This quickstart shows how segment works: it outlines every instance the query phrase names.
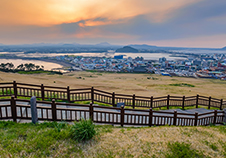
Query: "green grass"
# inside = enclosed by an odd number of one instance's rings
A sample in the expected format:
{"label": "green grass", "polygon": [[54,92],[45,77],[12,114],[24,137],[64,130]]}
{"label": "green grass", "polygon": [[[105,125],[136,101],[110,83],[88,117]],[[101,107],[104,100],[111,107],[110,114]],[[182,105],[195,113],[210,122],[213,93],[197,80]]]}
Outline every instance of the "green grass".
{"label": "green grass", "polygon": [[212,150],[217,151],[218,150],[218,146],[217,148],[216,144],[209,142],[206,140],[205,139],[204,144],[205,144],[211,148]]}
{"label": "green grass", "polygon": [[[194,109],[197,107],[195,106],[189,106],[184,108],[184,109],[180,106],[169,106],[169,109],[178,109],[185,110]],[[90,101],[77,101],[73,102],[69,102],[71,103],[78,104],[84,104],[88,105],[92,102]],[[100,106],[113,107],[112,105],[104,103],[94,102],[94,104],[96,104]],[[161,110],[168,110],[166,106],[164,107],[158,108],[154,108],[152,109],[158,111]],[[139,107],[135,107],[135,109],[141,109],[148,110],[151,108]],[[55,100],[56,102],[60,102],[69,103],[67,100]],[[30,100],[30,97],[17,97],[20,99],[25,99]],[[12,98],[9,96],[5,96],[7,97],[0,97],[0,99],[8,99]],[[219,110],[219,108],[214,107],[210,107],[210,110]],[[198,108],[203,108],[208,109],[208,106],[200,106],[199,104]],[[131,106],[125,106],[125,109],[133,109],[133,107]],[[52,99],[45,99],[45,101],[50,101],[51,103]],[[39,101],[43,100],[41,98],[37,98],[38,102]],[[1,90],[0,93],[1,95]]]}
{"label": "green grass", "polygon": [[[3,148],[0,153],[0,157],[4,157],[7,155],[17,155],[22,157],[26,157],[28,155],[34,152],[36,157],[50,156],[56,150],[58,150],[61,142],[67,140],[69,141],[69,131],[66,126],[59,133],[55,128],[54,123],[49,123],[37,124],[35,125],[31,123],[18,124],[11,122],[0,122],[0,140],[1,148]],[[18,153],[22,153],[22,155],[20,154]]]}
{"label": "green grass", "polygon": [[4,92],[1,88],[0,90],[0,95],[5,94],[14,94],[14,91],[12,89],[10,93],[10,90],[4,90]]}
{"label": "green grass", "polygon": [[147,79],[158,80],[160,79],[153,77],[147,77]]}
{"label": "green grass", "polygon": [[[134,127],[123,128],[121,127],[114,127],[110,125],[95,125],[95,130],[98,131],[98,136],[91,140],[78,142],[71,137],[71,129],[72,125],[64,122],[47,122],[35,124],[29,123],[16,123],[9,121],[0,121],[0,157],[158,157],[175,158],[210,157],[205,154],[205,150],[212,151],[207,154],[213,154],[217,157],[226,156],[226,144],[223,137],[226,134],[226,126],[198,127],[177,127],[173,126],[151,127],[142,127],[144,128]],[[185,140],[181,139],[181,141],[176,140],[170,141],[170,133],[175,130],[180,136],[187,139]],[[199,145],[192,144],[192,140],[189,142],[190,139],[196,139],[197,136],[202,137]],[[147,136],[154,135],[153,140],[145,137]],[[210,136],[212,132],[218,135]],[[219,133],[225,134],[218,137]],[[186,131],[190,135],[184,134]],[[216,140],[215,143],[211,141]],[[196,147],[199,146],[201,150]],[[93,156],[94,152],[96,156]],[[125,143],[127,144],[120,144]]]}
{"label": "green grass", "polygon": [[[182,106],[169,106],[169,109],[180,109],[184,110],[193,109],[197,107],[195,106],[190,106],[186,107],[186,105],[184,109],[182,109]],[[78,104],[87,104],[87,105],[91,103],[91,101],[77,101],[73,102],[69,102],[71,103]],[[104,103],[95,102],[93,103],[101,106],[113,107],[112,106],[112,105]],[[165,107],[157,108],[153,108],[153,110],[167,110],[167,109],[166,105]],[[54,101],[58,102],[62,102],[69,103],[67,100],[63,100],[57,99]],[[18,96],[17,98],[21,99],[25,99],[29,100],[31,98],[29,97],[24,97]],[[11,97],[9,96],[3,96],[5,97],[0,97],[0,99],[8,99]],[[214,107],[210,107],[210,110],[219,110],[219,108]],[[140,107],[135,107],[135,109],[148,109],[150,108]],[[203,108],[208,109],[208,106],[200,106],[199,104],[198,108]],[[125,106],[126,109],[133,109],[133,107],[131,106]],[[8,90],[4,92],[5,95],[7,91],[8,94],[10,94],[10,91]],[[48,98],[50,99],[45,99],[45,101],[52,101],[52,99]],[[42,100],[41,98],[37,98],[37,100],[41,101]],[[4,93],[1,91],[0,90],[0,95]],[[13,96],[14,92],[12,89],[12,94]],[[54,96],[57,98],[57,95]],[[75,99],[79,99],[81,98],[77,98]]]}
{"label": "green grass", "polygon": [[47,73],[47,74],[51,72],[46,71],[42,70],[44,71],[19,71],[16,73],[23,74],[34,74]]}
{"label": "green grass", "polygon": [[[169,106],[169,109],[178,109],[185,110],[194,109],[197,107],[195,106],[190,106],[186,107],[183,109],[182,107],[178,106]],[[152,110],[167,110],[167,107],[162,107],[160,108],[155,108]],[[202,106],[198,105],[198,108],[203,108],[208,109],[208,106]],[[210,107],[210,110],[219,110],[219,108],[214,107]]]}
{"label": "green grass", "polygon": [[[30,123],[17,123],[9,121],[0,121],[0,157],[9,157],[9,155],[17,157],[28,157],[29,154],[32,157],[47,157],[53,155],[58,151],[61,150],[62,146],[67,149],[67,153],[63,153],[66,157],[72,153],[80,153],[83,149],[77,145],[82,145],[77,142],[71,137],[71,130],[73,126],[67,123],[63,122],[47,122],[34,124]],[[91,126],[94,128],[100,133],[106,133],[112,131],[112,126]],[[83,145],[87,142],[82,142]]]}
{"label": "green grass", "polygon": [[177,83],[175,84],[170,84],[168,85],[173,86],[186,87],[194,87],[196,86],[191,84],[185,83]]}
{"label": "green grass", "polygon": [[166,153],[166,158],[201,158],[205,157],[202,153],[197,150],[193,149],[191,149],[190,144],[182,142],[183,143],[176,142],[172,143],[170,142],[168,143],[169,153]]}

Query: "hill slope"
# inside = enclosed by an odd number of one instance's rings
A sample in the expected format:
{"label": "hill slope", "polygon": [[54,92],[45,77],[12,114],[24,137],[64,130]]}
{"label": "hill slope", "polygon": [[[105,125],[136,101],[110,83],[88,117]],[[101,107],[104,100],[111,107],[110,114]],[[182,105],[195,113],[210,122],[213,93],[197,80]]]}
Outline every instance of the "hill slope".
{"label": "hill slope", "polygon": [[115,51],[118,52],[128,52],[136,53],[140,52],[136,49],[129,46],[125,46],[122,48],[120,48]]}

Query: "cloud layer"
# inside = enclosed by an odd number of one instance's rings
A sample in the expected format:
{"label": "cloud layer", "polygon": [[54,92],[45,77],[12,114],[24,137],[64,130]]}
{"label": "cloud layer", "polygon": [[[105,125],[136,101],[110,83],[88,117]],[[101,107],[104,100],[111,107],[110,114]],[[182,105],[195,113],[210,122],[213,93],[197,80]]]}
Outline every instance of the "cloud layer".
{"label": "cloud layer", "polygon": [[210,38],[214,39],[211,47],[220,47],[226,45],[224,38],[226,34],[225,28],[226,26],[226,1],[222,0],[215,1],[209,0],[138,0],[115,0],[113,1],[99,0],[40,0],[36,1],[26,0],[0,0],[0,43],[13,44],[40,42],[50,42],[54,43],[59,42],[95,43],[105,41],[116,44],[143,43],[170,46],[191,46],[193,45],[198,47],[209,46]]}

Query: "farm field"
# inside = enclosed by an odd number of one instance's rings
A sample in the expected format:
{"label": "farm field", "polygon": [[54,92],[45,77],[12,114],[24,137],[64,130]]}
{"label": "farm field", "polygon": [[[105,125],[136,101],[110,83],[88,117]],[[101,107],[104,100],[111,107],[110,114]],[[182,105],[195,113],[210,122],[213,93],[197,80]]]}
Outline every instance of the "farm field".
{"label": "farm field", "polygon": [[226,81],[217,80],[211,79],[201,79],[178,77],[173,77],[163,76],[152,74],[137,74],[115,73],[87,72],[74,72],[62,75],[35,74],[28,75],[24,74],[20,74],[8,73],[0,72],[0,82],[10,82],[15,80],[18,82],[34,84],[42,84],[52,86],[61,86],[63,87],[70,86],[70,88],[87,88],[94,87],[101,90],[123,94],[128,94],[130,95],[135,94],[141,96],[156,96],[175,95],[181,96],[186,95],[186,96],[197,95],[197,94],[222,99],[226,99],[225,91],[226,93]]}

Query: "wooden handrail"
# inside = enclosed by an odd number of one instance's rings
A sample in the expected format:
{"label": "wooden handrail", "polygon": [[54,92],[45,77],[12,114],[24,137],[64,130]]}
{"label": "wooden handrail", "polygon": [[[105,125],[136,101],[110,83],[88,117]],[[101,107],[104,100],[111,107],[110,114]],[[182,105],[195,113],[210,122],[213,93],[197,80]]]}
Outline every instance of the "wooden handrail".
{"label": "wooden handrail", "polygon": [[[87,105],[83,105],[70,103],[62,103],[58,102],[56,103],[54,99],[48,102],[46,101],[37,101],[37,103],[44,103],[50,105],[49,107],[43,106],[36,106],[40,110],[39,114],[41,115],[40,120],[57,121],[61,121],[63,118],[62,113],[65,117],[65,121],[74,121],[75,118],[78,121],[77,115],[81,119],[84,114],[84,119],[89,119],[85,116],[88,116],[94,122],[106,124],[120,124],[121,126],[128,125],[140,125],[151,126],[156,125],[162,125],[166,124],[166,122],[170,121],[170,125],[176,125],[174,126],[182,125],[187,126],[208,125],[211,123],[215,124],[216,123],[223,123],[223,111],[214,111],[201,114],[195,113],[196,114],[179,113],[176,111],[172,112],[162,111],[153,111],[151,107],[149,110],[126,109],[122,106],[121,108],[111,107],[98,106],[91,103]],[[12,95],[11,99],[0,99],[0,101],[10,101],[10,105],[0,106],[3,108],[11,107],[11,116],[7,110],[1,112],[0,119],[12,119],[16,122],[17,119],[31,119],[31,117],[28,113],[29,105],[26,105],[31,100],[22,99],[18,99],[13,96]],[[26,103],[25,105],[17,103],[17,101]],[[50,111],[52,114],[52,118],[48,116]],[[187,120],[183,122],[177,120],[180,119]],[[23,108],[25,111],[25,117],[22,112]],[[42,117],[44,113],[46,113],[46,117]],[[206,118],[209,121],[201,121]],[[158,119],[162,122],[159,124]],[[213,120],[208,118],[213,117]],[[81,113],[78,115],[74,113]],[[62,104],[64,106],[58,106]],[[75,106],[72,109],[71,106]],[[128,122],[132,119],[132,122]],[[75,107],[79,106],[79,108]],[[75,115],[75,117],[71,116]],[[187,124],[188,121],[190,122]],[[4,112],[4,114],[1,113]]]}
{"label": "wooden handrail", "polygon": [[[126,102],[129,100],[128,106],[132,106],[133,108],[138,107],[144,107],[149,108],[153,107],[155,108],[166,107],[169,109],[170,106],[180,106],[183,108],[187,106],[191,106],[196,105],[196,109],[200,105],[208,106],[208,108],[212,107],[216,107],[220,109],[224,108],[226,103],[223,99],[220,99],[209,97],[199,95],[195,96],[173,96],[151,97],[140,96],[134,95],[120,94],[112,93],[97,89],[93,88],[75,89],[70,89],[68,85],[68,87],[63,87],[49,86],[30,84],[17,82],[15,81],[13,82],[8,82],[0,83],[0,93],[1,91],[0,97],[15,95],[15,98],[20,97],[29,97],[36,94],[38,98],[42,98],[43,102],[46,99],[56,99],[65,100],[69,102],[74,101],[82,101],[82,100],[86,101],[88,100],[94,103],[94,101],[109,104],[113,106],[117,105],[116,101],[121,100],[122,102]],[[196,99],[196,104],[188,101],[195,101]],[[108,96],[111,101],[107,100],[106,99]],[[94,94],[98,94],[98,97],[94,96]],[[9,86],[3,86],[7,84]],[[162,103],[165,102],[167,103]]]}

